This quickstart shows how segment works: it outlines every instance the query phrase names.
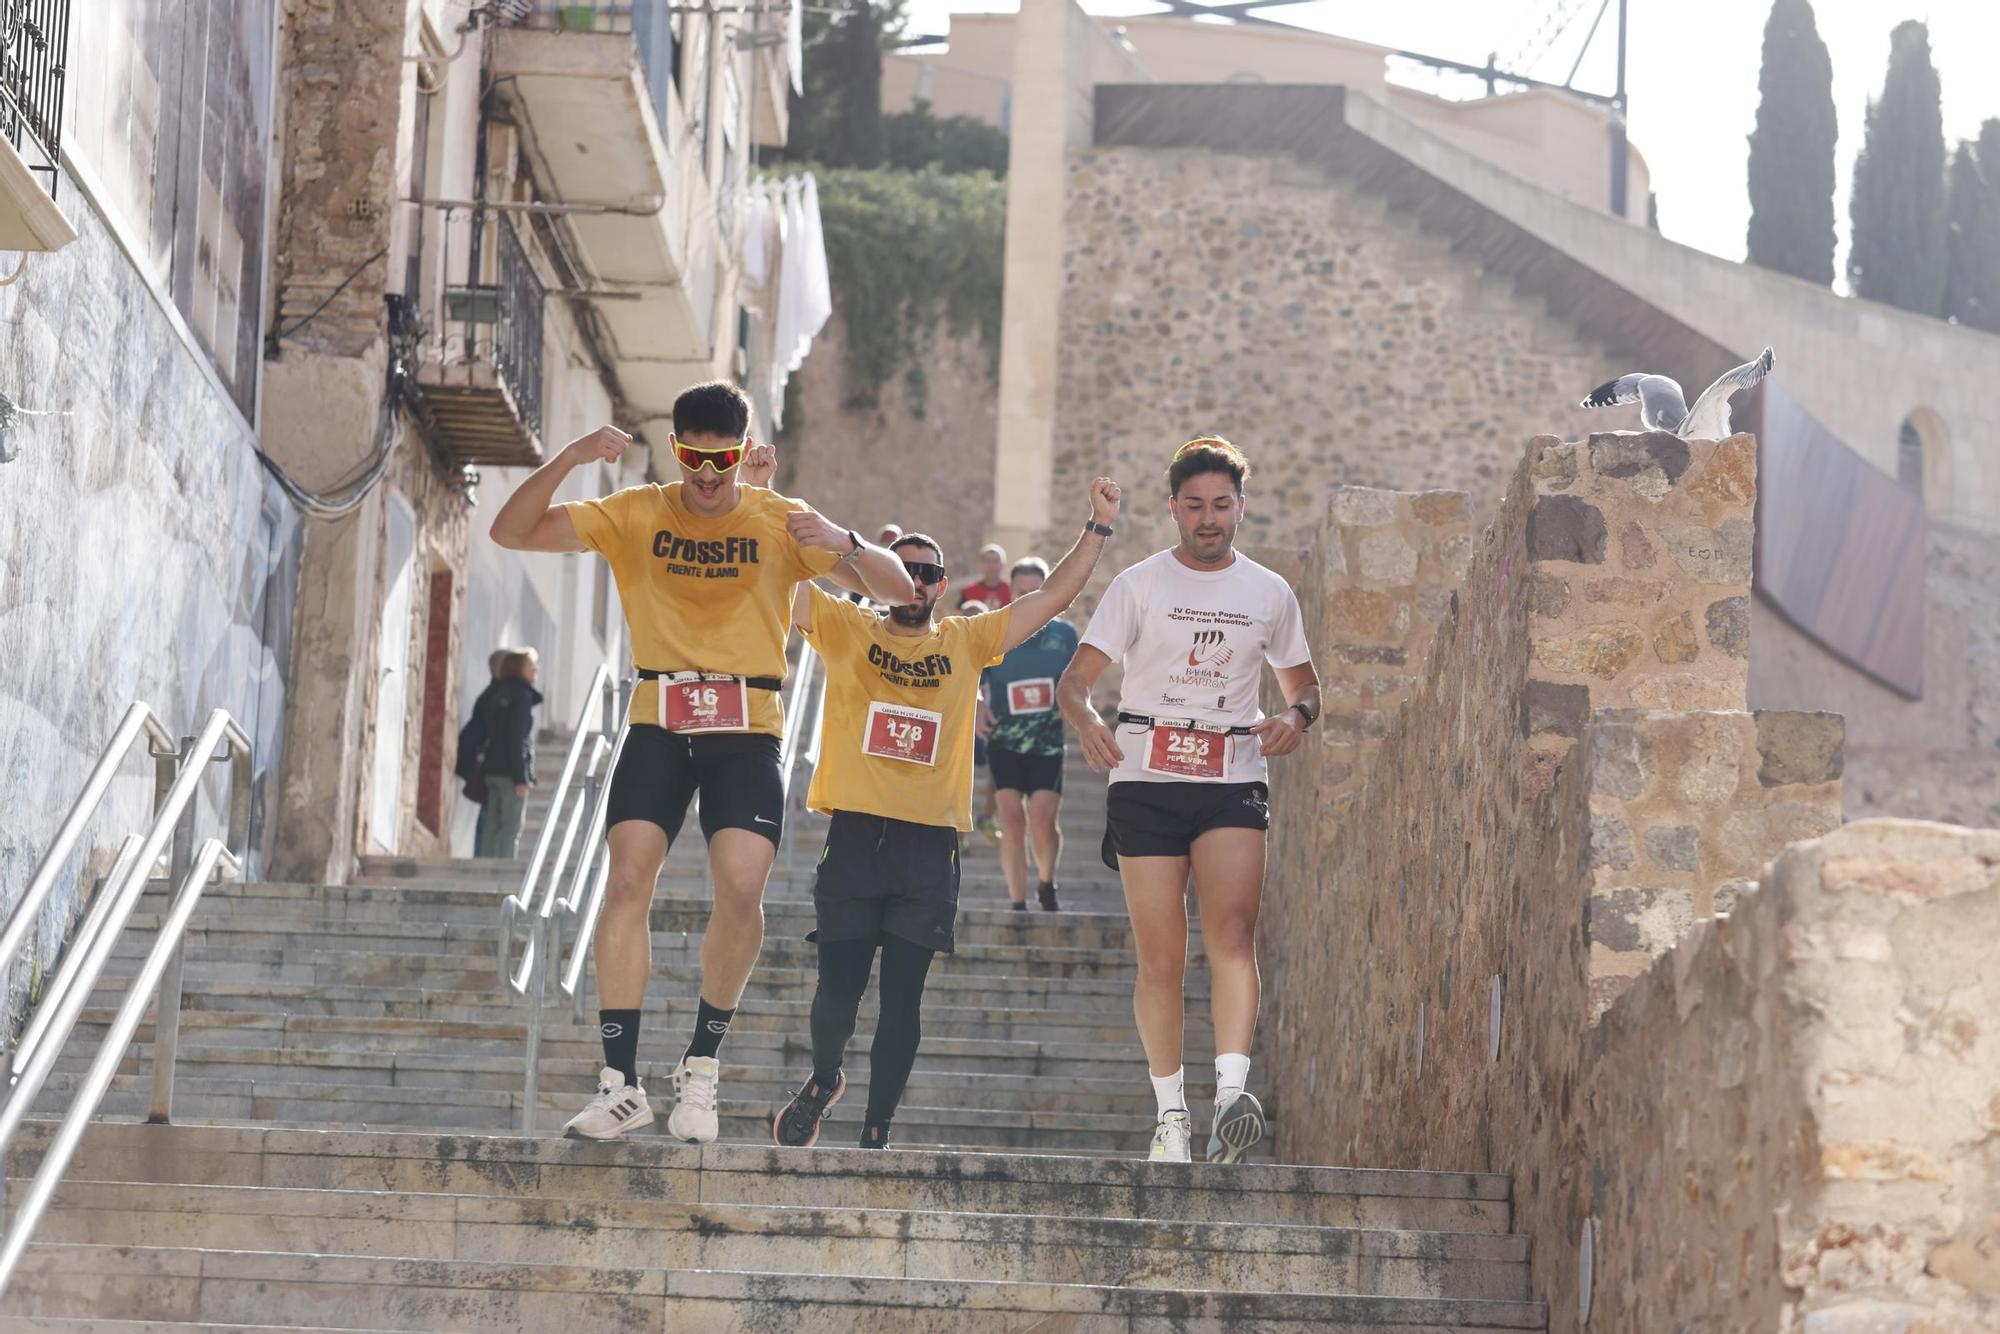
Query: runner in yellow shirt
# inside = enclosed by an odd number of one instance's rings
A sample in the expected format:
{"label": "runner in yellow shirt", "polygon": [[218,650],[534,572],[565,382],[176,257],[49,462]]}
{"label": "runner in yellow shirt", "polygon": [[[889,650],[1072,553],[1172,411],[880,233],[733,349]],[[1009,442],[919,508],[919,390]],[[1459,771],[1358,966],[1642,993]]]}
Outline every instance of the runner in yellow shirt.
{"label": "runner in yellow shirt", "polygon": [[739,478],[747,458],[758,477],[769,474],[769,447],[750,444],[748,401],[736,386],[714,381],[688,389],[676,399],[671,447],[681,481],[635,486],[597,500],[554,505],[554,493],[574,468],[619,459],[632,437],[609,425],[578,439],[521,484],[492,524],[492,537],[504,548],[559,552],[597,551],[610,563],[627,619],[639,682],[627,735],[611,784],[607,822],[611,873],[594,941],[605,1066],[594,1098],[565,1128],[568,1135],[609,1140],[654,1119],[636,1073],[639,1019],[651,968],[649,910],[662,862],[696,794],[714,885],[714,903],[702,946],[702,983],[693,1038],[673,1074],[678,1101],[667,1125],[676,1138],[707,1144],[718,1134],[719,1048],[764,939],[761,898],[782,828],[784,799],[778,758],[783,722],[779,698],[793,597],[801,582],[823,575],[889,603],[915,594],[901,560],[798,502]]}
{"label": "runner in yellow shirt", "polygon": [[935,619],[948,587],[943,554],[934,540],[917,533],[893,543],[916,585],[916,598],[877,614],[807,585],[795,594],[793,619],[826,662],[825,723],[808,805],[832,818],[814,887],[819,974],[811,1015],[814,1073],[773,1121],[773,1138],[780,1146],[805,1147],[817,1141],[821,1121],[844,1093],[843,1059],[878,946],[882,949],[880,1015],[872,1049],[869,1099],[860,1146],[883,1148],[920,1040],[920,1007],[927,971],[936,952],[952,952],[959,883],[958,834],[971,828],[975,716],[982,671],[1066,609],[1087,583],[1118,511],[1121,490],[1106,477],[1090,484],[1091,517],[1077,542],[1040,588],[995,611]]}

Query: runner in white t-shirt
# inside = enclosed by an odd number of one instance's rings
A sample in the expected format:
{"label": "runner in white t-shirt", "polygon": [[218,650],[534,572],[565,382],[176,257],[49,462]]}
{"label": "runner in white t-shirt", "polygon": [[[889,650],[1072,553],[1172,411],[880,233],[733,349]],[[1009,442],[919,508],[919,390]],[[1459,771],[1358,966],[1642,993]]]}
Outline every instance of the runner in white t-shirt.
{"label": "runner in white t-shirt", "polygon": [[[1217,437],[1201,437],[1178,450],[1166,475],[1179,542],[1120,573],[1107,589],[1058,688],[1058,700],[1094,770],[1110,774],[1104,859],[1121,873],[1140,965],[1134,1007],[1159,1110],[1150,1156],[1159,1161],[1191,1161],[1190,1132],[1182,1069],[1184,965],[1187,945],[1186,883],[1193,870],[1211,976],[1211,1002],[1216,1041],[1216,1108],[1208,1150],[1209,1161],[1237,1163],[1267,1133],[1261,1105],[1245,1089],[1260,993],[1255,943],[1269,819],[1267,758],[1291,753],[1319,712],[1319,688],[1295,595],[1280,576],[1233,550],[1249,468],[1238,449]],[[1091,704],[1090,690],[1113,660],[1126,669],[1116,722],[1108,725]],[[1268,661],[1290,707],[1270,718],[1259,715],[1259,682]]]}

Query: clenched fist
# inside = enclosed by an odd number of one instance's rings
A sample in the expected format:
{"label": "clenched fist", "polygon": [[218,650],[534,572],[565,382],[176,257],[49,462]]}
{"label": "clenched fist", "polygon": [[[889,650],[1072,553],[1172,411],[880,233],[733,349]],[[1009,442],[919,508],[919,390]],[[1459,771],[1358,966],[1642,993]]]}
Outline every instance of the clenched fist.
{"label": "clenched fist", "polygon": [[600,461],[616,463],[633,441],[631,435],[610,424],[606,424],[570,442],[564,450],[574,464],[580,465]]}
{"label": "clenched fist", "polygon": [[787,526],[793,538],[803,547],[830,551],[843,555],[855,549],[855,539],[847,530],[835,524],[823,515],[809,507],[793,511],[787,517]]}
{"label": "clenched fist", "polygon": [[739,470],[739,482],[745,485],[767,487],[775,471],[777,460],[775,448],[772,444],[751,442],[748,447]]}
{"label": "clenched fist", "polygon": [[1109,478],[1100,476],[1094,479],[1088,488],[1094,521],[1105,526],[1111,526],[1119,511],[1122,499],[1122,490],[1116,482]]}

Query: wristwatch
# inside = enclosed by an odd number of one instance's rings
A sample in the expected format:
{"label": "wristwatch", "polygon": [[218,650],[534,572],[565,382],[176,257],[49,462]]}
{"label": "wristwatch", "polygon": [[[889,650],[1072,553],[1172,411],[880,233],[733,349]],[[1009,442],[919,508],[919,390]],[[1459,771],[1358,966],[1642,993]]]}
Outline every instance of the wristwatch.
{"label": "wristwatch", "polygon": [[1094,517],[1086,520],[1085,530],[1096,534],[1102,537],[1108,538],[1113,535],[1115,531],[1113,527],[1096,522]]}
{"label": "wristwatch", "polygon": [[1303,702],[1299,702],[1288,707],[1299,712],[1304,720],[1303,730],[1310,728],[1316,720],[1317,714],[1311,707]]}
{"label": "wristwatch", "polygon": [[840,561],[851,564],[855,562],[864,549],[864,545],[857,532],[848,529],[848,534],[853,544],[850,551],[840,556]]}

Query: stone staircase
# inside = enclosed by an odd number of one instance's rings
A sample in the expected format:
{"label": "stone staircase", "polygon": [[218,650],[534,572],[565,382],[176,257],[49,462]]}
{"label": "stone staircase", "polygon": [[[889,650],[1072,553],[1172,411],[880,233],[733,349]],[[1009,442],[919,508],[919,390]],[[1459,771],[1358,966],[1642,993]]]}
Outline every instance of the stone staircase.
{"label": "stone staircase", "polygon": [[[1545,1329],[1503,1176],[1276,1166],[1157,1166],[1142,1161],[1154,1110],[1129,1012],[1134,962],[1116,878],[1096,861],[1103,786],[1077,762],[1069,773],[1063,914],[1009,912],[995,848],[967,837],[959,952],[933,969],[922,1049],[888,1155],[856,1150],[875,1002],[866,1000],[847,1068],[853,1087],[812,1152],[770,1147],[769,1118],[809,1067],[810,874],[825,822],[803,815],[791,871],[782,853],[767,896],[767,944],[725,1050],[722,1141],[702,1149],[648,1132],[612,1145],[563,1141],[554,1130],[587,1094],[600,1060],[596,1033],[564,1004],[547,1012],[537,1137],[518,1135],[524,1007],[500,989],[493,970],[498,901],[519,884],[520,864],[372,858],[349,886],[253,884],[212,889],[189,934],[174,1126],[143,1125],[153,1034],[143,1027],[1,1307],[9,1329],[100,1330],[251,1328],[542,1330],[1121,1330],[1262,1329],[1478,1331]],[[670,858],[653,916],[655,971],[641,1056],[663,1110],[669,1060],[691,1022],[706,905],[696,838]],[[50,1107],[77,1082],[141,951],[124,945],[45,1096]],[[1205,977],[1192,969],[1186,1059],[1197,1109],[1212,1095]],[[32,1172],[52,1126],[26,1127],[10,1172]],[[165,904],[156,889],[134,919],[141,940]]]}

